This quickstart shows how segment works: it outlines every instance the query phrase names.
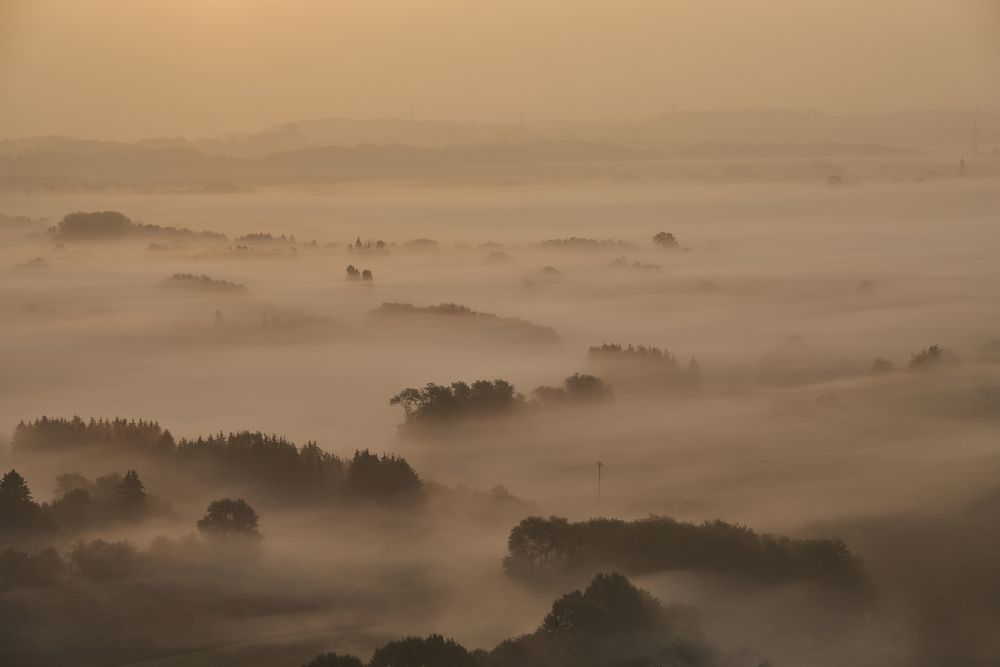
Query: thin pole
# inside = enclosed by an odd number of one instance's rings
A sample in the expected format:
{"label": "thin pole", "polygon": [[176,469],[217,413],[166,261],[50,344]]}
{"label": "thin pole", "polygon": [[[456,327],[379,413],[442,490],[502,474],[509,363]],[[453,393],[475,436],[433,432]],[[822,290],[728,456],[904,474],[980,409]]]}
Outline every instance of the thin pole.
{"label": "thin pole", "polygon": [[602,471],[603,463],[599,461],[596,462],[597,470],[597,476],[598,498],[598,506],[600,510],[602,496]]}

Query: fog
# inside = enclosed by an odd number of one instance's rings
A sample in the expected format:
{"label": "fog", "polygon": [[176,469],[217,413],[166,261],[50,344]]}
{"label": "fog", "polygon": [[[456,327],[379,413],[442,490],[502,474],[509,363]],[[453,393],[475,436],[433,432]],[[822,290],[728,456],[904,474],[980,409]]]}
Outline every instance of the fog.
{"label": "fog", "polygon": [[1000,417],[1000,109],[995,2],[801,1],[460,3],[456,2],[0,2],[0,664],[173,667],[916,667],[1000,664],[998,421]]}
{"label": "fog", "polygon": [[[929,664],[945,655],[986,664],[995,656],[985,619],[997,617],[993,592],[955,590],[948,581],[969,566],[989,578],[993,561],[964,563],[966,550],[996,549],[982,522],[995,515],[997,383],[995,342],[1000,320],[994,292],[997,190],[989,180],[850,185],[529,185],[513,188],[354,186],[327,192],[205,195],[68,192],[4,195],[2,209],[24,217],[5,219],[2,291],[4,366],[0,422],[10,441],[18,422],[44,416],[154,418],[180,439],[241,430],[272,432],[349,459],[358,448],[404,456],[426,485],[420,507],[304,504],[232,476],[223,479],[118,449],[14,447],[3,467],[21,472],[39,503],[57,500],[56,476],[77,471],[90,478],[135,468],[164,510],[140,521],[115,520],[33,537],[27,543],[70,546],[80,539],[126,540],[145,554],[159,535],[178,541],[185,565],[160,564],[140,580],[175,591],[139,598],[117,579],[102,603],[124,628],[111,636],[51,600],[91,600],[78,586],[11,590],[37,623],[47,618],[65,628],[43,644],[18,633],[19,660],[44,662],[71,651],[84,665],[159,659],[152,664],[303,664],[321,649],[362,654],[401,635],[440,632],[470,647],[486,648],[536,628],[552,599],[574,583],[525,588],[500,569],[508,531],[525,516],[716,519],[790,537],[841,538],[871,573],[879,598],[862,616],[837,610],[811,595],[679,571],[636,575],[636,581],[664,602],[696,605],[721,662],[813,664]],[[404,388],[503,377],[525,395],[577,372],[609,378],[616,398],[600,404],[535,404],[520,415],[466,418],[422,429],[402,428],[406,414],[388,399]],[[246,498],[259,513],[262,538],[253,558],[222,564],[190,535],[209,500],[227,496]],[[699,366],[698,386],[660,391],[597,361],[587,349],[605,343],[655,345]],[[68,212],[115,210],[142,224],[213,231],[227,237],[132,234],[117,239],[72,239],[48,230]],[[914,355],[936,344],[944,351],[928,370],[907,369]],[[418,310],[454,302],[504,319]],[[347,280],[346,264],[372,271],[373,281]],[[677,247],[660,247],[650,239],[663,229],[673,233]],[[872,374],[876,357],[893,362],[894,371]],[[418,311],[390,312],[385,303],[414,304]],[[544,243],[577,237],[605,243]],[[147,621],[120,616],[131,607]],[[599,497],[595,461],[603,462]],[[956,615],[977,621],[935,622]]]}

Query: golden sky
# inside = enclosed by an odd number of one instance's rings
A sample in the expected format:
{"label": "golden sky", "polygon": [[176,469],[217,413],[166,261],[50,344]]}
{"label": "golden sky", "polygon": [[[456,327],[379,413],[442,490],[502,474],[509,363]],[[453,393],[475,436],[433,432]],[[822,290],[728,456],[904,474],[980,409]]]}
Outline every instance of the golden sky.
{"label": "golden sky", "polygon": [[1000,3],[996,0],[355,0],[0,0],[0,137],[51,133],[130,138],[148,135],[197,135],[258,128],[287,120],[323,117],[403,117],[411,101],[417,118],[513,121],[523,109],[532,118],[639,118],[672,109],[814,108],[833,112],[957,108],[1000,109]]}

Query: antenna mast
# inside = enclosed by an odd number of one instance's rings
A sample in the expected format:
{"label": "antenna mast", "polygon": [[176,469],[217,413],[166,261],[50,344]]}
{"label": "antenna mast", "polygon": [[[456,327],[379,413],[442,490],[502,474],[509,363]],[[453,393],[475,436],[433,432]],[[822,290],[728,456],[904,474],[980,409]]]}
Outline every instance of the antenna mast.
{"label": "antenna mast", "polygon": [[598,502],[598,506],[600,510],[602,496],[602,470],[603,464],[600,460],[596,462],[597,470],[597,480]]}

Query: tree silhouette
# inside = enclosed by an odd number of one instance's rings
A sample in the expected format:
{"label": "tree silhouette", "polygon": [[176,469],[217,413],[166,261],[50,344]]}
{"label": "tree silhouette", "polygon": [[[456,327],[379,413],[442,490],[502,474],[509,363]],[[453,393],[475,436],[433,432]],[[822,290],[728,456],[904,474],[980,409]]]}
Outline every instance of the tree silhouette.
{"label": "tree silhouette", "polygon": [[0,479],[0,531],[13,532],[28,532],[35,531],[49,527],[47,518],[43,513],[40,506],[33,500],[29,487],[23,477],[15,470],[11,470]]}
{"label": "tree silhouette", "polygon": [[136,518],[144,514],[147,508],[147,497],[143,483],[135,470],[129,470],[124,477],[118,487],[117,494],[119,506],[123,515],[129,518]]}
{"label": "tree silhouette", "polygon": [[259,539],[261,536],[258,529],[259,516],[243,499],[232,499],[226,498],[214,501],[209,505],[205,516],[197,522],[197,527],[201,533],[207,537],[223,539],[237,537]]}
{"label": "tree silhouette", "polygon": [[910,370],[923,370],[928,369],[938,364],[942,359],[942,349],[937,345],[931,345],[918,353],[912,354],[908,367]]}
{"label": "tree silhouette", "polygon": [[666,517],[654,517],[630,522],[610,519],[593,519],[573,524],[560,517],[528,517],[511,531],[503,567],[508,574],[527,583],[540,584],[565,576],[607,568],[619,569],[627,574],[643,574],[681,570],[737,577],[748,582],[763,584],[806,583],[847,601],[867,602],[873,594],[871,580],[862,562],[839,540],[799,539],[756,533],[747,527],[714,521],[697,524],[679,522]]}
{"label": "tree silhouette", "polygon": [[364,663],[358,658],[352,655],[339,655],[333,652],[329,652],[317,656],[308,663],[301,667],[364,667]]}
{"label": "tree silhouette", "polygon": [[652,237],[653,242],[663,248],[672,249],[676,249],[678,246],[678,242],[673,233],[665,232],[661,231]]}
{"label": "tree silhouette", "polygon": [[393,456],[384,455],[380,457],[366,450],[355,451],[346,476],[344,492],[347,498],[353,500],[384,502],[404,502],[417,500],[422,490],[422,483],[414,470],[404,459]]}
{"label": "tree silhouette", "polygon": [[543,621],[542,628],[547,634],[576,633],[592,635],[605,635],[617,632],[649,631],[659,622],[662,608],[652,596],[634,586],[621,573],[608,574],[598,573],[585,590],[572,592],[555,601],[550,612]]}
{"label": "tree silhouette", "polygon": [[468,650],[453,640],[447,639],[440,635],[432,635],[426,638],[408,637],[383,645],[377,649],[369,663],[369,667],[476,667],[477,662]]}
{"label": "tree silhouette", "polygon": [[138,564],[138,554],[135,548],[127,542],[110,542],[100,539],[96,539],[89,542],[82,541],[73,546],[69,554],[70,559],[81,574],[88,578],[101,579],[112,579],[130,575]]}

